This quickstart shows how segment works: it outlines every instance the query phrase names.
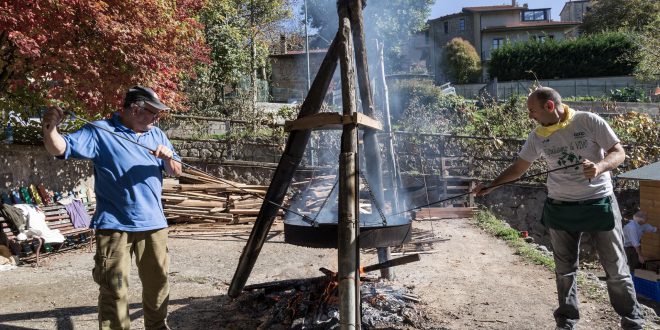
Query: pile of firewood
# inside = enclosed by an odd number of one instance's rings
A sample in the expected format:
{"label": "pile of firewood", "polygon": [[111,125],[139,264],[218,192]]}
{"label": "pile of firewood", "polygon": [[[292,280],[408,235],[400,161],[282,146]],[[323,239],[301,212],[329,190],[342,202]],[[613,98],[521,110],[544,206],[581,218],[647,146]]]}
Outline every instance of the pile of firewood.
{"label": "pile of firewood", "polygon": [[165,181],[163,185],[163,192],[162,197],[164,212],[169,223],[203,223],[241,224],[255,221],[261,207],[268,186],[244,184],[227,180],[220,180],[197,170],[186,169],[177,182]]}

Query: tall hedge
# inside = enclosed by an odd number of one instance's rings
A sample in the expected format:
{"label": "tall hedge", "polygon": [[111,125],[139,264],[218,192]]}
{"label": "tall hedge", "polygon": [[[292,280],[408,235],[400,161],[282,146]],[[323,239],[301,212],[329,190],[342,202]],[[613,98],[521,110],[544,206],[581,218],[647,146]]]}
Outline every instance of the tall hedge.
{"label": "tall hedge", "polygon": [[639,47],[634,41],[633,36],[619,32],[607,32],[605,33],[558,41],[548,39],[544,42],[535,41],[515,42],[508,43],[492,52],[489,67],[489,74],[491,78],[496,77],[500,80],[519,80],[532,78],[528,71],[533,71],[539,79],[570,78],[631,75],[639,62]]}

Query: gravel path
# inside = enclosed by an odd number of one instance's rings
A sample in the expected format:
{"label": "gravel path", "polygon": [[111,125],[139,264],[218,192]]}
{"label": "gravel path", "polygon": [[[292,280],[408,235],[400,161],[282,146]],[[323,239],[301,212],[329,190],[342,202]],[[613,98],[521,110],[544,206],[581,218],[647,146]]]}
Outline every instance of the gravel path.
{"label": "gravel path", "polygon": [[[415,227],[433,231],[438,236],[449,239],[435,244],[436,253],[423,255],[421,261],[396,268],[397,281],[413,290],[421,299],[420,307],[433,329],[551,329],[555,326],[551,315],[557,301],[553,273],[542,267],[526,263],[503,242],[486,234],[466,219],[416,223]],[[48,258],[42,267],[21,266],[17,269],[0,273],[0,290],[2,297],[0,308],[0,329],[96,329],[96,302],[98,289],[91,279],[92,253],[77,250]],[[171,259],[171,288],[170,325],[174,329],[214,329],[218,319],[225,317],[230,300],[225,294],[249,232],[240,230],[233,233],[213,231],[171,233],[170,247]],[[272,231],[272,237],[264,247],[248,283],[260,283],[277,280],[320,276],[319,267],[337,270],[336,250],[302,248],[283,243],[282,225],[276,225]],[[582,297],[580,329],[618,329],[618,318],[608,303],[591,301]],[[133,329],[143,329],[140,301],[140,284],[135,267],[130,276],[130,309]],[[362,264],[376,263],[375,254],[362,254]],[[648,329],[658,328],[652,325]]]}

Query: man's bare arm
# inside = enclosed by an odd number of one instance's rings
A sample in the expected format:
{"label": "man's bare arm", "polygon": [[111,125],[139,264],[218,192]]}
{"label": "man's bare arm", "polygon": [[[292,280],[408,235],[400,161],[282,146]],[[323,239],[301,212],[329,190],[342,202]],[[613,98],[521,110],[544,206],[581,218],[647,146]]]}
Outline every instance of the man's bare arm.
{"label": "man's bare arm", "polygon": [[44,138],[44,146],[49,154],[55,156],[62,156],[66,149],[66,143],[63,137],[57,130],[57,126],[61,121],[64,116],[63,110],[56,106],[48,108],[42,119],[42,127]]}
{"label": "man's bare arm", "polygon": [[605,172],[610,171],[618,167],[625,159],[625,152],[621,144],[617,143],[607,151],[605,158],[597,163],[594,163],[588,159],[583,162],[583,173],[587,179],[592,179]]}

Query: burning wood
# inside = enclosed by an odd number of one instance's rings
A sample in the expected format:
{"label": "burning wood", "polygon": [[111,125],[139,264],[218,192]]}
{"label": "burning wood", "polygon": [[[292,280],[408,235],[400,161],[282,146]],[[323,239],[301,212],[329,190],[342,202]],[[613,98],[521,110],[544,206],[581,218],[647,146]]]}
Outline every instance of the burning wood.
{"label": "burning wood", "polygon": [[[268,300],[274,301],[275,305],[270,310],[271,314],[264,323],[260,324],[259,328],[275,327],[279,325],[299,329],[334,329],[339,323],[339,289],[337,279],[337,273],[321,266],[320,270],[325,276],[302,279],[285,280],[245,286],[244,291],[262,290],[264,296],[253,296],[255,300],[264,297]],[[418,297],[404,288],[399,287],[392,283],[378,282],[371,278],[361,277],[362,315],[363,329],[390,327],[403,324],[414,325],[423,319],[413,304],[420,302]],[[420,260],[418,253],[363,267],[361,274],[381,269],[385,267],[394,267]]]}
{"label": "burning wood", "polygon": [[389,268],[405,264],[412,262],[420,261],[420,254],[411,254],[413,255],[408,255],[397,258],[392,259],[384,262],[373,265],[368,266],[360,268],[360,274],[378,270],[385,268]]}
{"label": "burning wood", "polygon": [[[254,328],[335,329],[339,324],[339,290],[335,272],[325,269],[326,276],[303,279],[288,280],[245,286],[246,290],[258,290],[251,294],[243,294],[235,303],[237,308],[241,306],[250,306],[249,310],[255,319],[264,320],[258,324],[253,324]],[[404,325],[416,328],[425,328],[423,314],[415,305],[420,302],[420,298],[407,289],[391,282],[376,281],[366,278],[361,284],[361,312],[362,328],[367,329],[399,328]],[[228,328],[232,328],[232,324],[222,324]],[[254,315],[255,311],[263,313],[259,316]]]}

